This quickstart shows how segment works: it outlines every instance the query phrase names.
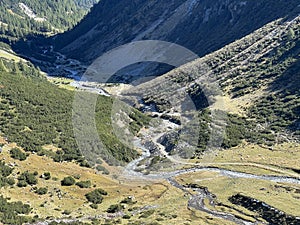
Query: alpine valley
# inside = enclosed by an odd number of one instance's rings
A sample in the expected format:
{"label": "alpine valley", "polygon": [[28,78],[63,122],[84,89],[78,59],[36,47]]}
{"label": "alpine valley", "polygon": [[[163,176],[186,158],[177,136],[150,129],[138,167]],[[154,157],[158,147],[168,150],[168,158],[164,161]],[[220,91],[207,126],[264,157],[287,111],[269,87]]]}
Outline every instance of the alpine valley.
{"label": "alpine valley", "polygon": [[[0,4],[0,217],[0,224],[19,225],[92,225],[101,224],[190,225],[241,224],[300,225],[300,0],[169,0],[106,0],[16,1],[2,0]],[[109,73],[101,73],[106,64],[119,65],[147,52],[147,43],[157,43],[152,50],[156,54],[156,47],[163,43],[193,52],[193,58],[184,57],[176,65],[145,60],[133,63],[113,73],[108,79],[104,78]],[[122,47],[140,45],[139,51],[122,53]],[[101,57],[115,52],[121,53],[104,62]],[[157,54],[166,56],[168,48]]]}

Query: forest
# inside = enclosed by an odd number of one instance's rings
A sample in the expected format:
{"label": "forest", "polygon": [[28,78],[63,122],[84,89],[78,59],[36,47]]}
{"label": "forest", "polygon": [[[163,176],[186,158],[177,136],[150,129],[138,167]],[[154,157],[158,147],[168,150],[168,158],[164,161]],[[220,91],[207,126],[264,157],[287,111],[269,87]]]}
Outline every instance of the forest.
{"label": "forest", "polygon": [[[0,60],[0,94],[0,116],[1,120],[0,124],[1,128],[0,132],[11,142],[15,142],[26,151],[30,152],[34,152],[40,155],[47,155],[51,157],[57,162],[74,160],[84,166],[89,166],[79,150],[73,133],[72,114],[72,104],[74,95],[73,91],[60,88],[46,80],[32,64],[23,62],[15,62]],[[110,116],[113,102],[112,98],[99,95],[96,110],[96,122],[100,138],[107,150],[109,155],[121,162],[129,162],[138,156],[137,152],[124,144],[117,138],[113,132]],[[133,110],[130,116],[132,121],[131,125],[133,130],[138,130],[147,123],[147,117],[143,115],[137,110]],[[44,146],[52,145],[57,149],[55,152],[45,150]]]}
{"label": "forest", "polygon": [[[74,26],[87,14],[89,10],[99,0],[70,0],[54,1],[50,0],[44,1],[35,1],[31,0],[17,1],[4,0],[0,2],[0,38],[3,40],[15,41],[21,38],[25,38],[29,35],[51,35],[71,29]],[[33,15],[28,15],[20,5],[21,3],[28,7],[32,11]]]}

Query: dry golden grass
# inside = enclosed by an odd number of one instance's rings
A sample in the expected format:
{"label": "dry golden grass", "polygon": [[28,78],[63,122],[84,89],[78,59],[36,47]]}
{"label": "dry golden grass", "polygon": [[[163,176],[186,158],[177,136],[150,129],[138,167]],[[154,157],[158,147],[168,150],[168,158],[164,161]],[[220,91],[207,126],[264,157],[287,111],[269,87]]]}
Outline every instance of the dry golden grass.
{"label": "dry golden grass", "polygon": [[[48,194],[40,196],[33,192],[29,186],[24,188],[13,187],[1,188],[1,195],[8,197],[13,201],[19,200],[25,203],[30,204],[33,209],[32,215],[38,215],[42,218],[51,217],[60,218],[64,216],[62,212],[66,210],[72,212],[70,216],[74,217],[81,216],[85,217],[88,216],[102,215],[106,214],[106,210],[110,205],[120,203],[120,201],[129,196],[134,196],[137,203],[125,209],[126,213],[132,213],[126,210],[132,207],[141,208],[148,206],[154,207],[155,211],[152,215],[146,218],[140,218],[140,212],[136,215],[132,216],[130,220],[122,219],[122,224],[126,224],[130,221],[142,221],[146,223],[154,222],[158,219],[160,224],[188,224],[195,225],[218,224],[222,223],[226,225],[232,224],[210,216],[204,213],[188,209],[187,204],[189,197],[180,190],[172,186],[167,181],[149,181],[132,179],[124,179],[121,181],[116,181],[110,177],[98,174],[94,170],[81,167],[73,163],[57,163],[46,157],[42,157],[32,154],[24,161],[13,160],[9,155],[9,150],[17,145],[13,144],[8,144],[1,138],[0,143],[6,143],[0,156],[0,159],[11,165],[15,164],[15,168],[13,172],[14,177],[17,178],[19,172],[30,171],[38,171],[40,175],[45,172],[50,172],[52,177],[50,180],[38,179],[38,183],[37,187],[48,187]],[[109,193],[97,210],[91,209],[84,196],[88,192],[95,188],[102,188]],[[64,187],[60,185],[60,181],[67,176],[75,176],[80,175],[80,180],[91,180],[96,187],[85,189],[81,189],[75,185],[68,187]],[[56,189],[59,189],[63,195],[62,200],[57,197]],[[209,174],[203,174],[203,177],[209,177]],[[115,168],[116,173],[121,170]],[[43,203],[44,207],[40,207]]]}
{"label": "dry golden grass", "polygon": [[300,190],[300,185],[294,184],[284,184],[261,180],[251,179],[237,179],[220,176],[216,173],[211,173],[210,177],[206,174],[204,175],[205,179],[202,179],[204,173],[196,173],[181,175],[176,179],[182,183],[194,183],[198,184],[202,186],[208,187],[209,191],[216,195],[219,202],[232,206],[246,212],[248,214],[254,214],[243,208],[235,206],[229,202],[228,198],[233,195],[239,193],[258,199],[267,203],[287,213],[292,215],[299,216],[300,202],[299,203],[300,194],[295,190]]}
{"label": "dry golden grass", "polygon": [[200,164],[203,166],[213,166],[226,169],[243,172],[260,175],[282,175],[300,178],[299,172],[297,174],[294,170],[300,170],[300,165],[299,161],[300,157],[300,145],[296,143],[286,143],[278,145],[271,147],[267,147],[244,143],[238,147],[232,148],[228,150],[220,151],[214,153],[209,156],[207,160],[196,159],[190,160],[190,164]]}
{"label": "dry golden grass", "polygon": [[[120,203],[120,201],[129,196],[134,196],[137,203],[131,206],[127,206],[125,212],[129,214],[128,208],[142,208],[146,206],[150,206],[155,208],[155,212],[150,216],[146,218],[140,218],[140,213],[133,216],[128,220],[123,219],[121,224],[125,224],[129,222],[140,221],[147,223],[156,221],[162,224],[192,224],[190,225],[222,224],[226,225],[232,223],[211,216],[205,213],[188,209],[187,204],[190,196],[185,194],[180,190],[172,186],[167,181],[149,181],[123,178],[123,179],[116,180],[111,177],[98,174],[95,170],[81,167],[73,163],[57,163],[46,157],[42,157],[32,154],[24,161],[20,161],[10,158],[9,154],[9,150],[17,145],[9,144],[2,138],[0,138],[0,143],[6,144],[3,148],[0,158],[4,160],[11,165],[16,164],[13,174],[17,178],[18,172],[31,171],[29,172],[38,171],[40,175],[45,172],[51,172],[52,179],[47,181],[39,178],[39,182],[37,187],[48,187],[49,194],[41,196],[31,191],[31,187],[21,188],[16,187],[12,188],[1,188],[1,194],[6,197],[10,197],[13,200],[20,200],[31,205],[34,209],[32,215],[36,214],[43,218],[50,216],[59,218],[63,216],[62,212],[66,210],[72,212],[70,216],[74,217],[81,216],[89,216],[102,215],[106,214],[106,210],[110,205]],[[234,179],[223,177],[219,173],[205,171],[207,172],[192,173],[178,176],[177,179],[179,183],[196,183],[206,187],[217,196],[218,201],[252,215],[253,213],[241,207],[232,205],[228,200],[228,197],[240,192],[248,196],[259,199],[284,211],[290,214],[297,215],[300,207],[300,194],[295,192],[296,188],[300,190],[300,185],[279,184],[279,186],[272,182],[249,179]],[[262,158],[274,156],[270,162],[274,164],[281,161],[281,166],[287,165],[295,161],[299,153],[299,147],[287,145],[277,146],[276,151],[271,151],[263,148],[248,146],[239,149],[237,154],[236,149],[220,152],[215,159],[215,163],[234,162],[240,162],[241,158],[240,154],[250,162],[264,163]],[[88,192],[95,188],[102,188],[109,193],[97,210],[91,209],[84,196]],[[65,176],[75,176],[80,175],[80,181],[91,180],[96,187],[85,189],[81,189],[75,185],[68,187],[61,187],[60,182]],[[254,171],[252,167],[235,166],[228,166],[229,169],[238,170],[251,169],[251,172],[259,174],[272,173],[276,173],[271,171],[258,168]],[[234,210],[224,207],[217,207],[218,210],[232,213],[248,219],[252,218],[241,214]],[[116,175],[122,178],[121,168],[108,168]],[[57,197],[56,189],[60,189],[63,195],[62,200]],[[285,154],[288,156],[279,161]],[[46,146],[50,150],[52,146]],[[291,164],[296,167],[299,164]],[[109,167],[104,162],[104,166]],[[260,156],[256,153],[260,152]],[[44,203],[44,207],[40,206]]]}
{"label": "dry golden grass", "polygon": [[252,145],[252,144],[241,146],[224,151],[218,153],[217,157],[215,158],[215,162],[254,162],[262,164],[273,165],[280,167],[292,167],[296,169],[300,169],[300,165],[299,161],[300,155],[300,145],[296,143],[286,143],[284,144],[277,145],[271,148],[258,146],[259,145]]}

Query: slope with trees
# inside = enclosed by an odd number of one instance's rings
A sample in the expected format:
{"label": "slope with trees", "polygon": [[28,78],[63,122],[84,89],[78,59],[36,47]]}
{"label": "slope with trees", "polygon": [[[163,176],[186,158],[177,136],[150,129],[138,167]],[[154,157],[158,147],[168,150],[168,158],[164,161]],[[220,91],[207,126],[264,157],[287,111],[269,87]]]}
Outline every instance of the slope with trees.
{"label": "slope with trees", "polygon": [[45,1],[31,1],[33,0],[15,1],[4,0],[0,2],[0,37],[4,40],[16,40],[20,38],[23,38],[29,35],[46,35],[53,34],[67,30],[71,28],[81,20],[97,0],[73,0],[53,1],[49,0]]}

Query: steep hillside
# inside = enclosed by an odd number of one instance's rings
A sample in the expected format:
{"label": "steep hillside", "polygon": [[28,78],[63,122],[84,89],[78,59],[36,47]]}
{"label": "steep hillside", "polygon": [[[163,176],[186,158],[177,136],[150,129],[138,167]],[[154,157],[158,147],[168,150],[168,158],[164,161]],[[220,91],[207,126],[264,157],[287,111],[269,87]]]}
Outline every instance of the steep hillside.
{"label": "steep hillside", "polygon": [[120,45],[136,40],[141,40],[145,39],[171,41],[184,46],[201,56],[218,49],[254,31],[267,23],[279,18],[287,18],[300,12],[299,1],[295,0],[288,1],[268,0],[259,0],[255,1],[241,0],[228,1],[226,0],[205,0],[201,1],[195,0],[161,1],[146,1],[138,0],[134,1],[128,0],[123,1],[113,0],[105,0],[97,4],[85,18],[74,29],[61,35],[56,38],[56,48],[70,57],[86,62],[91,62],[100,55],[109,50]]}
{"label": "steep hillside", "polygon": [[74,0],[52,1],[31,1],[33,0],[16,1],[4,0],[0,2],[0,37],[5,39],[14,40],[25,36],[29,34],[54,34],[71,28],[78,23],[93,5],[99,1],[95,0]]}
{"label": "steep hillside", "polygon": [[[40,155],[47,155],[57,162],[68,161],[74,160],[84,166],[89,166],[85,161],[83,154],[79,149],[74,134],[74,128],[72,122],[72,104],[74,97],[74,90],[68,90],[60,88],[53,84],[47,81],[31,63],[21,61],[17,62],[0,59],[0,114],[1,122],[0,133],[10,141],[16,143],[25,150],[29,152],[34,152]],[[105,147],[88,143],[93,147],[94,151],[106,151],[102,156],[109,163],[114,163],[108,159],[113,158],[117,159],[117,163],[129,162],[138,156],[138,153],[133,149],[123,144],[114,134],[110,118],[113,99],[109,97],[99,96],[95,114],[97,126],[97,130],[100,131],[99,136]],[[138,111],[132,111],[129,116],[132,121],[132,125],[139,129],[146,118],[141,115]],[[49,151],[47,147],[51,146]]]}
{"label": "steep hillside", "polygon": [[[300,77],[299,71],[300,35],[300,16],[288,21],[278,20],[268,24],[255,32],[211,54],[196,60],[153,80],[124,91],[121,95],[126,99],[135,98],[134,102],[144,103],[136,106],[142,108],[155,105],[158,112],[169,116],[171,119],[183,113],[184,104],[186,104],[186,96],[190,97],[195,109],[202,111],[210,105],[209,109],[227,111],[228,115],[226,132],[222,146],[228,148],[241,144],[242,140],[255,143],[271,145],[294,140],[299,135],[300,103],[299,99]],[[208,140],[202,137],[204,132],[211,129],[212,124],[200,130],[198,146],[199,153],[204,150],[203,146]],[[171,133],[165,137],[172,140],[160,140],[165,144],[178,143]],[[177,148],[176,144],[170,148]],[[201,119],[206,118],[206,114]]]}

